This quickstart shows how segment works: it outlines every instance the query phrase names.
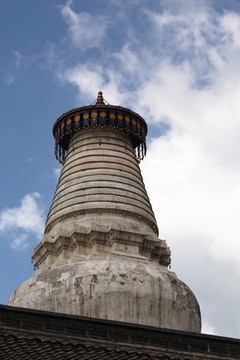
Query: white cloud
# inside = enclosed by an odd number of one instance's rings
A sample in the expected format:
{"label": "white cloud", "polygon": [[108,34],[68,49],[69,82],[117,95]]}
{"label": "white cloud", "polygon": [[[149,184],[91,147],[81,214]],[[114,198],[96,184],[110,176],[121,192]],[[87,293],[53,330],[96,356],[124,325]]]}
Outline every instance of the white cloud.
{"label": "white cloud", "polygon": [[240,15],[239,15],[236,13],[231,12],[226,14],[221,18],[221,24],[226,31],[225,35],[225,39],[229,41],[233,40],[233,43],[236,47],[240,47],[240,36],[239,38],[240,30]]}
{"label": "white cloud", "polygon": [[14,83],[15,79],[15,77],[13,73],[7,72],[4,77],[5,83],[8,85],[10,85]]}
{"label": "white cloud", "polygon": [[29,234],[38,238],[38,240],[42,236],[44,227],[43,210],[38,203],[38,201],[40,198],[40,194],[36,192],[37,193],[28,194],[24,196],[19,207],[10,208],[6,208],[1,211],[0,216],[0,232],[5,235],[9,239],[10,237],[10,243],[12,248],[17,249],[22,248],[27,246],[28,241],[27,237]]}
{"label": "white cloud", "polygon": [[83,64],[78,64],[77,66],[66,70],[64,73],[60,72],[58,74],[59,79],[64,82],[65,81],[71,83],[75,85],[79,88],[80,93],[84,93],[86,97],[94,98],[97,97],[97,92],[102,88],[103,84],[102,72],[102,68],[97,66],[92,66],[87,64],[81,65]]}
{"label": "white cloud", "polygon": [[[208,249],[210,249],[213,257],[226,259],[231,258],[239,269],[240,253],[240,246],[237,240],[240,236],[240,229],[238,225],[240,190],[240,168],[237,154],[240,149],[240,141],[239,120],[240,112],[237,108],[239,100],[239,85],[231,83],[232,91],[228,93],[223,82],[221,88],[218,81],[206,90],[197,90],[191,88],[191,70],[174,68],[170,65],[160,68],[142,91],[141,106],[148,105],[148,109],[153,119],[157,122],[166,114],[170,120],[171,129],[167,136],[156,138],[152,143],[149,149],[147,158],[142,165],[145,179],[150,189],[150,194],[156,214],[162,222],[164,237],[171,237],[178,241],[178,232],[187,237],[192,233],[194,237],[197,228],[203,237],[209,237]],[[152,169],[158,169],[158,177],[151,177]],[[228,73],[220,73],[218,77],[224,76]]]}
{"label": "white cloud", "polygon": [[61,13],[64,20],[69,26],[68,31],[70,39],[75,46],[79,47],[83,51],[95,47],[100,47],[105,36],[106,31],[109,24],[109,21],[107,17],[102,15],[92,15],[86,12],[75,13],[72,9],[71,6],[73,2],[70,0],[61,8]]}
{"label": "white cloud", "polygon": [[[21,72],[21,68],[23,64],[23,56],[20,52],[16,50],[17,51],[13,51],[13,58],[14,56],[13,64],[11,64],[11,68],[7,69],[5,69],[4,74],[4,79],[6,84],[8,85],[12,85],[16,80]],[[26,66],[26,62],[25,61],[24,66]]]}
{"label": "white cloud", "polygon": [[[142,165],[144,178],[149,188],[149,193],[157,217],[160,221],[160,236],[171,238],[175,241],[181,241],[183,237],[187,238],[192,234],[193,240],[195,235],[209,238],[207,246],[211,251],[213,257],[231,259],[238,264],[240,259],[240,246],[237,240],[240,235],[240,229],[238,225],[240,188],[239,182],[240,175],[235,172],[227,171],[224,164],[213,154],[205,152],[199,139],[195,140],[187,133],[179,133],[172,131],[171,135],[154,140],[149,149],[147,158]],[[152,176],[153,168],[157,176]],[[181,238],[179,239],[178,233],[181,233]]]}
{"label": "white cloud", "polygon": [[17,250],[22,250],[28,247],[29,243],[28,242],[28,236],[25,234],[21,234],[21,235],[19,234],[18,236],[11,241],[10,245],[12,249]]}
{"label": "white cloud", "polygon": [[55,168],[54,170],[53,168],[54,176],[56,179],[59,179],[59,177],[61,173],[62,168]]}
{"label": "white cloud", "polygon": [[18,51],[14,51],[13,55],[14,53],[15,63],[15,67],[18,69],[21,65],[23,58],[22,54]]}
{"label": "white cloud", "polygon": [[92,63],[87,63],[85,64],[78,64],[77,66],[68,69],[63,72],[58,72],[58,77],[62,82],[66,82],[70,83],[74,85],[78,88],[79,92],[78,97],[83,98],[87,101],[93,102],[97,97],[97,91],[104,89],[104,97],[109,103],[114,104],[119,104],[125,101],[127,94],[121,92],[118,85],[121,83],[121,76],[110,69],[106,69],[102,66]]}

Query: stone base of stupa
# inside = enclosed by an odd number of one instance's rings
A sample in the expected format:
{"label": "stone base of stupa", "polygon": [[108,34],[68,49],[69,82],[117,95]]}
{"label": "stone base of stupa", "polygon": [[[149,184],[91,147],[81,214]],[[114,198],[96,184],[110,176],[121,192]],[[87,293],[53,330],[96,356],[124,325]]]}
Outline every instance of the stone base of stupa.
{"label": "stone base of stupa", "polygon": [[201,332],[201,320],[198,302],[190,289],[171,272],[167,268],[145,258],[111,253],[103,259],[94,259],[94,254],[90,255],[88,260],[74,262],[78,259],[73,257],[68,264],[49,269],[38,270],[32,277],[21,285],[11,296],[8,305],[77,315],[125,322],[186,331]]}

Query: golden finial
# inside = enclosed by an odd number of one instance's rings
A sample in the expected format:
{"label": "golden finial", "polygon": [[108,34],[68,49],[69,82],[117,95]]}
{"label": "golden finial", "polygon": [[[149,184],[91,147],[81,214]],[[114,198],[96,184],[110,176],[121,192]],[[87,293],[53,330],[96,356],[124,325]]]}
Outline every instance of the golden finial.
{"label": "golden finial", "polygon": [[100,91],[98,92],[98,96],[97,100],[96,105],[105,105],[103,100],[103,96],[102,91]]}

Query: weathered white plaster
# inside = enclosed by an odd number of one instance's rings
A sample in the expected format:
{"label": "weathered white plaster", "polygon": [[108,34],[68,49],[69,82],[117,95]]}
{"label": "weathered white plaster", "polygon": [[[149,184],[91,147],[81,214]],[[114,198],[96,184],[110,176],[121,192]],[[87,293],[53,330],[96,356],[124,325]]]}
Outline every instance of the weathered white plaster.
{"label": "weathered white plaster", "polygon": [[39,270],[13,293],[9,301],[9,305],[53,311],[97,318],[108,319],[173,329],[200,332],[201,327],[200,312],[196,298],[188,287],[176,277],[175,273],[169,272],[166,267],[160,265],[142,258],[136,258],[118,254],[110,255],[104,260],[92,260],[80,262],[69,265],[65,265],[44,271]]}

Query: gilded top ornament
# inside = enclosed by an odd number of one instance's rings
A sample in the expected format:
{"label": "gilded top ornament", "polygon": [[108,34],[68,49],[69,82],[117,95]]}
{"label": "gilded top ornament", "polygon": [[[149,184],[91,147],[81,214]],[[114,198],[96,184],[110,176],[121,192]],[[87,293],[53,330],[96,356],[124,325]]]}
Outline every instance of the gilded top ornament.
{"label": "gilded top ornament", "polygon": [[103,96],[102,91],[100,91],[98,92],[98,96],[97,100],[96,105],[105,105],[103,98]]}

